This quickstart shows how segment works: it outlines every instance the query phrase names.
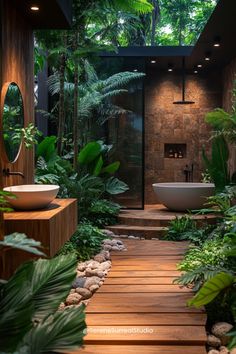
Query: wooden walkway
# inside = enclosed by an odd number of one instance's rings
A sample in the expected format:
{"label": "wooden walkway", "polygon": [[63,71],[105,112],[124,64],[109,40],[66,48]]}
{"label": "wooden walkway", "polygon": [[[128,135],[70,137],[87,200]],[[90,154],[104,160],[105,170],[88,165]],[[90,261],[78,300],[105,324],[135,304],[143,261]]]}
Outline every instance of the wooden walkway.
{"label": "wooden walkway", "polygon": [[125,240],[128,252],[112,252],[112,268],[104,284],[94,296],[86,309],[87,315],[86,320],[88,327],[88,333],[85,338],[85,348],[77,352],[83,354],[144,354],[206,354],[205,343],[206,339],[205,328],[206,316],[202,311],[187,307],[186,302],[192,295],[191,291],[172,284],[173,279],[180,273],[176,270],[176,265],[181,259],[187,247],[187,243],[177,243],[165,241],[145,240]]}

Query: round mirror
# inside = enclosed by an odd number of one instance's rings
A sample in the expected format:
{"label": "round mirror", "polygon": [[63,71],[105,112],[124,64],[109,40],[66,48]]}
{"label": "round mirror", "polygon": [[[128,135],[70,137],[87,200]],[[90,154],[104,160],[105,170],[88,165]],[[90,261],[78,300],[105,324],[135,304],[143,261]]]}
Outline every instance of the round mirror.
{"label": "round mirror", "polygon": [[3,116],[2,124],[3,128],[3,139],[6,153],[8,158],[10,162],[13,162],[16,158],[18,154],[20,148],[22,137],[22,129],[24,126],[24,112],[22,95],[18,86],[16,83],[12,82],[8,86],[6,90],[5,99],[4,97]]}

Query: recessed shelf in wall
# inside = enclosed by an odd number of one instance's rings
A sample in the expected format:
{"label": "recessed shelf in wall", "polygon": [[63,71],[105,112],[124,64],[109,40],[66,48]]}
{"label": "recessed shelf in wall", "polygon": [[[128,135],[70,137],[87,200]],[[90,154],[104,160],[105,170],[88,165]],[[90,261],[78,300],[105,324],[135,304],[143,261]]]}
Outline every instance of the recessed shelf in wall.
{"label": "recessed shelf in wall", "polygon": [[174,143],[165,143],[164,146],[164,157],[167,158],[172,158],[179,159],[186,158],[187,150],[187,146],[186,144]]}

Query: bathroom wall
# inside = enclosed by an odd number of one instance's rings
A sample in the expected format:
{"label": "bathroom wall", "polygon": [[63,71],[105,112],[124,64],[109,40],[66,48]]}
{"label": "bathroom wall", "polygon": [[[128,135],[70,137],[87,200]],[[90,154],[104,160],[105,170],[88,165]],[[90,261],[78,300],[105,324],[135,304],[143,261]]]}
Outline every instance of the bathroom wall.
{"label": "bathroom wall", "polygon": [[[206,113],[213,109],[222,105],[222,93],[221,76],[218,72],[208,73],[206,77],[198,75],[187,75],[186,99],[195,101],[195,104],[183,105],[174,105],[173,101],[180,100],[182,96],[181,91],[181,74],[169,73],[155,69],[149,68],[147,72],[145,91],[145,204],[152,204],[158,202],[152,188],[152,183],[159,182],[185,182],[185,176],[183,172],[186,165],[194,164],[193,181],[197,182],[201,180],[201,174],[203,170],[203,165],[201,156],[202,146],[205,145],[209,153],[209,145],[210,129],[204,122],[204,117]],[[164,158],[164,143],[177,143],[186,144],[187,149],[185,158]]]}
{"label": "bathroom wall", "polygon": [[[231,112],[232,108],[232,91],[234,86],[234,82],[236,78],[236,59],[234,59],[224,68],[223,73],[223,107],[227,112]],[[230,154],[229,165],[231,173],[234,173],[236,170],[236,147],[231,145],[230,148]]]}
{"label": "bathroom wall", "polygon": [[[24,104],[25,126],[34,121],[34,108],[33,85],[34,80],[33,67],[33,32],[28,22],[21,16],[20,12],[15,9],[13,1],[1,0],[0,3],[1,8],[0,10],[1,22],[0,53],[1,57],[0,64],[0,87],[1,91],[0,104],[0,108],[1,112],[0,117],[0,127],[1,125],[2,113],[4,97],[2,87],[9,82],[16,82],[20,88],[23,98]],[[33,168],[34,164],[33,159],[33,150],[26,150],[24,146],[22,146],[20,153],[16,162],[10,164],[4,156],[2,140],[1,138],[0,151],[0,163],[1,173],[3,168],[8,168],[12,171],[18,171],[23,172],[25,176],[24,180],[20,177],[16,176],[3,179],[3,185],[7,185],[31,183],[33,180]],[[0,132],[2,135],[2,132],[0,128]]]}

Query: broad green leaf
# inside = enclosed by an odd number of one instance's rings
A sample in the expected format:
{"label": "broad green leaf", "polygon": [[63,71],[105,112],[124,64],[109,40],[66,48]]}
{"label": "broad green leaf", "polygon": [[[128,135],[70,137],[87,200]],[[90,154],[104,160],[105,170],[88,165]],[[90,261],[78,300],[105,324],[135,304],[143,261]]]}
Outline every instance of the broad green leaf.
{"label": "broad green leaf", "polygon": [[101,173],[103,164],[104,164],[102,156],[99,156],[99,157],[93,170],[93,173],[91,173],[95,176],[97,176]]}
{"label": "broad green leaf", "polygon": [[114,195],[123,193],[128,190],[129,190],[129,188],[127,184],[117,178],[113,177],[110,177],[106,182],[105,189],[107,193]]}
{"label": "broad green leaf", "polygon": [[4,237],[3,241],[0,240],[0,248],[3,247],[9,247],[22,250],[33,254],[41,256],[45,256],[45,254],[39,250],[37,249],[41,247],[42,247],[41,242],[29,238],[24,234],[17,233],[13,233]]}
{"label": "broad green leaf", "polygon": [[95,160],[99,155],[101,152],[101,146],[99,143],[95,142],[89,142],[79,153],[78,158],[78,162],[81,164],[88,164]]}
{"label": "broad green leaf", "polygon": [[37,158],[40,156],[44,158],[46,160],[44,161],[48,161],[52,158],[55,157],[56,153],[56,143],[57,139],[56,136],[47,136],[42,142],[37,145],[36,152],[36,156]]}
{"label": "broad green leaf", "polygon": [[63,353],[74,350],[78,350],[83,343],[83,338],[86,333],[86,327],[84,310],[84,306],[77,307],[75,306],[66,309],[63,311],[59,311],[43,320],[43,321],[34,327],[26,336],[20,346],[25,346],[30,348],[30,353],[37,354],[48,352],[59,352]]}
{"label": "broad green leaf", "polygon": [[189,306],[194,306],[198,308],[209,303],[213,300],[214,300],[216,296],[218,296],[221,291],[224,290],[229,287],[232,286],[235,281],[235,277],[229,274],[225,273],[220,273],[215,276],[206,282],[195,296],[188,303]]}
{"label": "broad green leaf", "polygon": [[101,172],[104,173],[114,174],[119,168],[120,167],[120,163],[121,162],[117,161],[113,163],[112,163],[107,166],[103,168]]}
{"label": "broad green leaf", "polygon": [[76,275],[76,268],[77,260],[75,256],[68,255],[66,256],[59,256],[55,258],[49,260],[41,259],[37,260],[34,264],[34,268],[32,277],[31,282],[31,289],[35,303],[35,312],[34,317],[38,319],[42,319],[46,315],[56,311],[60,303],[65,299],[69,292],[73,281]]}

